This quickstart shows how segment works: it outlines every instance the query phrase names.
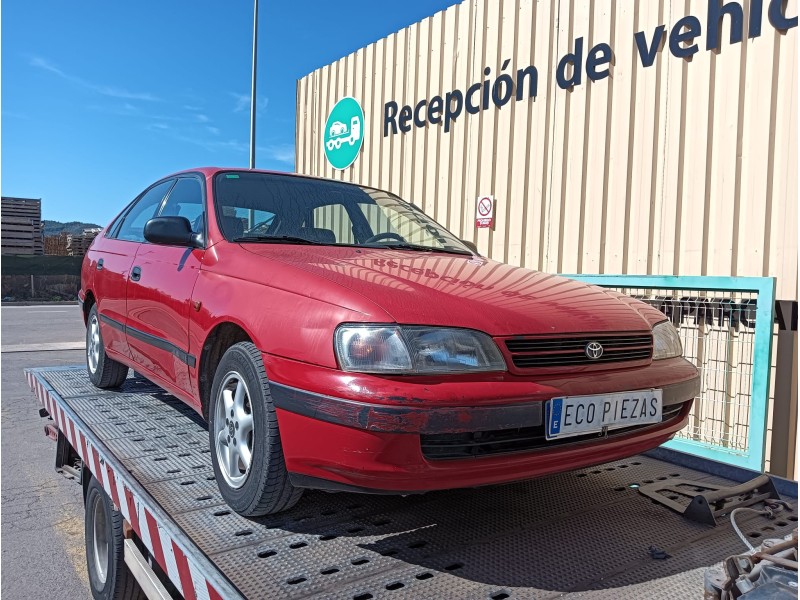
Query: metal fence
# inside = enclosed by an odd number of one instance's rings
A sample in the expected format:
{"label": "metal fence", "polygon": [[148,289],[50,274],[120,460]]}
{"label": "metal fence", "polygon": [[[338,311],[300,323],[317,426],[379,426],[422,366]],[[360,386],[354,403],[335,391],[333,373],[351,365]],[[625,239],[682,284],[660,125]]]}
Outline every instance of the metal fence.
{"label": "metal fence", "polygon": [[0,278],[0,296],[3,302],[10,301],[75,301],[80,287],[80,275],[8,275],[4,273]]}
{"label": "metal fence", "polygon": [[775,290],[775,278],[677,276],[568,275],[575,279],[620,291],[650,304],[664,313],[676,327],[683,342],[685,357],[697,366],[701,375],[701,393],[696,399],[689,418],[689,424],[666,446],[679,450],[758,471],[764,471],[768,404],[771,372]]}

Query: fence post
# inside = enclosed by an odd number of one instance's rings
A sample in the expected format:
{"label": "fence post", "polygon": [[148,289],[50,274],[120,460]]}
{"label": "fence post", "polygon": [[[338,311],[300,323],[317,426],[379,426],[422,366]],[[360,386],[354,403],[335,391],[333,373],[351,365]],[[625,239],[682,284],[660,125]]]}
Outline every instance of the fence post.
{"label": "fence post", "polygon": [[797,302],[789,301],[776,301],[776,310],[778,325],[776,360],[776,371],[772,425],[772,436],[770,450],[770,473],[783,477],[793,479],[795,474],[795,452],[797,431]]}

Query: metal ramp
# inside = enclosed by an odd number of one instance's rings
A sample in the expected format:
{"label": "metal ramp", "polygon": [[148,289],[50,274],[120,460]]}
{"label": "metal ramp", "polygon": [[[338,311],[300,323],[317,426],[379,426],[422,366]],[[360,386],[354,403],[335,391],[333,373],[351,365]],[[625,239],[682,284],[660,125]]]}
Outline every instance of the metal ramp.
{"label": "metal ramp", "polygon": [[[671,479],[687,479],[728,486],[735,482],[644,456],[521,483],[403,497],[308,491],[294,510],[255,520],[242,518],[226,508],[214,480],[205,426],[190,408],[144,380],[130,378],[119,392],[102,392],[90,386],[83,367],[32,370],[31,375],[48,384],[77,417],[128,470],[124,475],[148,492],[193,543],[246,598],[332,598],[354,600],[417,598],[485,599],[574,597],[591,598],[653,598],[700,597],[705,569],[745,549],[725,519],[717,528],[692,522],[638,493],[638,486]],[[757,546],[758,539],[783,537],[797,527],[797,501],[790,497],[792,510],[771,521],[761,516],[739,518],[739,524]],[[649,547],[658,546],[671,557],[661,560],[650,557]]]}

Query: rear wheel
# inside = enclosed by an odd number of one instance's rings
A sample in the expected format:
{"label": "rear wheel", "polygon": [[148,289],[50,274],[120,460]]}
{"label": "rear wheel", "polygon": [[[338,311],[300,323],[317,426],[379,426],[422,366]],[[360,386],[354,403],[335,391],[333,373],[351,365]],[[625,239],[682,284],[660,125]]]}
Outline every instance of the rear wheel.
{"label": "rear wheel", "polygon": [[138,600],[146,597],[124,561],[123,517],[119,511],[114,510],[110,500],[96,479],[92,478],[88,486],[85,503],[85,538],[87,567],[92,595],[97,600]]}
{"label": "rear wheel", "polygon": [[261,355],[252,342],[240,342],[228,349],[221,360],[215,374],[209,411],[209,433],[213,467],[222,496],[237,513],[249,517],[275,513],[291,508],[300,498],[303,490],[293,487],[289,481],[284,459],[277,420]]}
{"label": "rear wheel", "polygon": [[104,389],[120,387],[126,378],[128,373],[128,367],[108,357],[105,350],[100,328],[97,304],[94,304],[91,308],[87,319],[86,344],[87,371],[91,381],[96,387]]}

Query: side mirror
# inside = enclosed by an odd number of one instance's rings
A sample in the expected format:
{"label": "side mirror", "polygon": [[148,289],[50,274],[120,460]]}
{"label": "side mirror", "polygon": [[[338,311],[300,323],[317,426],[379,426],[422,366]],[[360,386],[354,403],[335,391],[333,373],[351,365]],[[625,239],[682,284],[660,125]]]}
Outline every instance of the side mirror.
{"label": "side mirror", "polygon": [[167,216],[165,217],[156,217],[151,219],[145,224],[144,231],[144,236],[147,241],[155,244],[188,247],[199,247],[203,244],[199,235],[193,233],[191,225],[189,221],[186,217],[176,216]]}
{"label": "side mirror", "polygon": [[480,254],[477,247],[473,242],[465,240],[459,240],[472,251],[475,255],[480,256]]}

